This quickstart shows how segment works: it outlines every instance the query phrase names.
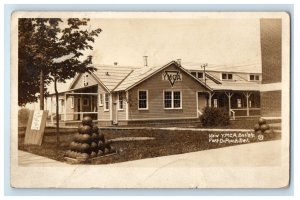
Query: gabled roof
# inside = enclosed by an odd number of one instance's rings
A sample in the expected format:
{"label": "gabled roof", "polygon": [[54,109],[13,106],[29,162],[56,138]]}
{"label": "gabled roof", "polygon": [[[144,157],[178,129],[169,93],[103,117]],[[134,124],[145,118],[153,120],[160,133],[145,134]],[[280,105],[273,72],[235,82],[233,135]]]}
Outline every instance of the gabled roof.
{"label": "gabled roof", "polygon": [[105,65],[93,65],[97,70],[94,72],[93,73],[110,91],[114,90],[129,74],[133,72],[133,70],[138,69],[138,67],[129,66],[125,66]]}
{"label": "gabled roof", "polygon": [[[173,64],[174,65],[186,73],[192,78],[210,90],[231,90],[242,91],[242,90],[249,91],[260,91],[260,82],[250,82],[237,74],[235,76],[235,80],[224,80],[226,81],[220,79],[220,72],[210,71],[206,71],[206,83],[201,79],[194,77],[187,68],[179,65],[176,61],[172,61],[163,66],[154,66],[152,67],[148,66],[144,67],[132,66],[105,65],[92,65],[97,69],[95,72],[91,73],[94,78],[110,92],[113,91],[126,91],[134,87],[140,83]],[[78,75],[71,84],[69,90],[72,86],[80,76]]]}
{"label": "gabled roof", "polygon": [[[92,66],[96,68],[96,71],[92,72],[91,75],[104,87],[109,91],[111,91],[115,89],[134,69],[138,69],[139,67],[130,66],[126,66],[106,65],[94,65]],[[72,87],[81,76],[81,74],[77,74],[76,76],[70,85],[69,90],[73,89],[72,88]]]}
{"label": "gabled roof", "polygon": [[[114,91],[120,91],[125,90],[125,91],[130,89],[159,72],[173,64],[185,72],[189,75],[194,79],[204,86],[205,85],[204,82],[199,79],[196,78],[192,75],[185,69],[178,65],[177,62],[173,61],[172,61],[167,64],[163,66],[159,66],[151,67],[147,66],[139,69],[134,70]],[[207,86],[207,87],[210,91],[212,89]]]}

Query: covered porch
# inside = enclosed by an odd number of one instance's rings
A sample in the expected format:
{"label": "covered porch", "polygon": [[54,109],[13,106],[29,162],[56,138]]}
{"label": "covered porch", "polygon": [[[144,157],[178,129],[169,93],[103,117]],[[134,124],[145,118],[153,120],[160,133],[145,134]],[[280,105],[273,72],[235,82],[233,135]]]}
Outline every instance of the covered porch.
{"label": "covered porch", "polygon": [[[94,120],[98,120],[98,85],[93,85],[95,86],[91,86],[67,91],[59,95],[59,116],[60,121],[71,122],[76,122],[80,121],[87,115],[91,116]],[[51,104],[49,112],[52,123],[55,123],[56,111],[56,105],[55,96],[53,93],[50,97],[50,102]]]}
{"label": "covered porch", "polygon": [[226,109],[228,111],[228,115],[232,118],[230,119],[235,119],[241,117],[259,117],[260,115],[260,92],[258,91],[244,91],[224,90],[216,90],[212,92],[208,92],[198,93],[199,100],[200,96],[205,97],[206,101],[207,102],[201,103],[206,106]]}

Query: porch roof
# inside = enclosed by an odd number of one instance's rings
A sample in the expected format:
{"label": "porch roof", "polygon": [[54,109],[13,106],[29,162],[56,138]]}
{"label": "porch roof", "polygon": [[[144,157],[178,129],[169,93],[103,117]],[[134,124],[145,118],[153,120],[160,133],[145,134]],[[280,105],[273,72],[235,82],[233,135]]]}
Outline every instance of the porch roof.
{"label": "porch roof", "polygon": [[223,90],[240,91],[260,91],[260,84],[258,83],[242,83],[232,82],[226,83],[222,82],[222,84],[215,84],[212,86],[210,87],[214,90]]}

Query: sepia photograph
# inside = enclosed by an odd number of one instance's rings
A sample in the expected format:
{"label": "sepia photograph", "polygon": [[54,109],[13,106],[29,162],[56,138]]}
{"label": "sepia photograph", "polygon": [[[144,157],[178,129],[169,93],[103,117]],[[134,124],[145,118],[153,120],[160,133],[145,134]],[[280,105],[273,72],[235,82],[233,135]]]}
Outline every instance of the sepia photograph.
{"label": "sepia photograph", "polygon": [[15,11],[11,19],[11,186],[17,188],[278,188],[289,187],[290,175],[290,15],[285,12],[46,12]]}

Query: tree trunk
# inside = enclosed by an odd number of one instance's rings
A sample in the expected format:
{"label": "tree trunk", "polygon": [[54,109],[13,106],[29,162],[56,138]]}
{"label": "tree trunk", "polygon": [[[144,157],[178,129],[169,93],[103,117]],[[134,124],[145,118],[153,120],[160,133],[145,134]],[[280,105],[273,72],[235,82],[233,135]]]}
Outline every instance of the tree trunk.
{"label": "tree trunk", "polygon": [[58,148],[60,142],[59,125],[59,98],[57,88],[57,78],[55,78],[54,81],[55,96],[56,98],[56,136],[57,146]]}
{"label": "tree trunk", "polygon": [[40,110],[44,110],[44,77],[43,70],[41,70],[40,75]]}

